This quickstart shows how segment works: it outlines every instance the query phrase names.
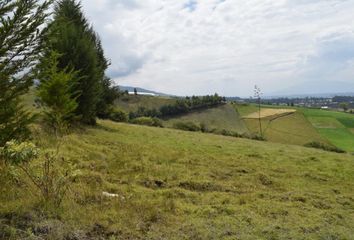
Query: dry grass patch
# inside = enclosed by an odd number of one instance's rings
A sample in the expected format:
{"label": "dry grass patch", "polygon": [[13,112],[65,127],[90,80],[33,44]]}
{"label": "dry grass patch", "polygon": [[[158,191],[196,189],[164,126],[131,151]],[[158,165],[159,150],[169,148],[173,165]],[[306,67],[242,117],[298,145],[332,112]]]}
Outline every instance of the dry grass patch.
{"label": "dry grass patch", "polygon": [[[261,118],[271,117],[274,116],[290,114],[296,112],[296,110],[294,109],[282,109],[266,108],[262,108],[260,114]],[[259,112],[257,111],[245,116],[244,118],[253,119],[258,119],[259,117]]]}

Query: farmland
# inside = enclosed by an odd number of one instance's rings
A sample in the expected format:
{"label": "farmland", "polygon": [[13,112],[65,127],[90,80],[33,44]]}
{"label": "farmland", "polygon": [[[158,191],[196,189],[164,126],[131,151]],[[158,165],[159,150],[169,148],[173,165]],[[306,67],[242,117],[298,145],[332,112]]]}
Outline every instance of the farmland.
{"label": "farmland", "polygon": [[301,109],[305,116],[318,131],[321,135],[327,139],[332,143],[338,147],[348,151],[354,152],[354,135],[352,129],[354,126],[354,115],[340,112],[329,111],[314,109]]}
{"label": "farmland", "polygon": [[[309,142],[314,141],[336,146],[337,147],[350,152],[354,152],[354,137],[352,129],[354,124],[354,115],[347,113],[324,110],[305,108],[293,108],[289,110],[296,111],[296,112],[283,115],[279,112],[281,114],[277,114],[277,111],[286,111],[280,106],[268,106],[264,105],[261,107],[270,113],[275,113],[271,116],[263,117],[261,121],[264,129],[264,134],[267,140],[276,142],[292,144],[303,145]],[[251,116],[255,117],[258,113],[258,109],[256,105],[240,104],[234,106],[244,119],[247,126],[251,132],[259,132],[259,123],[257,118],[247,118]]]}
{"label": "farmland", "polygon": [[291,109],[273,108],[261,108],[261,110],[256,112],[254,112],[245,116],[244,117],[244,118],[249,119],[258,119],[259,117],[262,118],[273,118],[279,116],[283,116],[297,112],[296,111],[295,109]]}

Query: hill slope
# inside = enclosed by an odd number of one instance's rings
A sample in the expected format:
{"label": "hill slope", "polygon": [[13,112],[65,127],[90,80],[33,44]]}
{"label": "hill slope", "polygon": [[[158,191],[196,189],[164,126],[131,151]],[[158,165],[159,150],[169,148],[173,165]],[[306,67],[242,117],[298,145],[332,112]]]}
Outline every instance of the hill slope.
{"label": "hill slope", "polygon": [[172,127],[174,123],[181,121],[184,122],[193,122],[197,124],[204,123],[209,130],[215,129],[220,130],[224,129],[240,133],[248,133],[248,130],[244,122],[241,117],[235,109],[229,104],[225,104],[225,105],[193,112],[185,115],[175,117],[165,121],[165,126]]}
{"label": "hill slope", "polygon": [[131,95],[127,96],[124,96],[115,101],[115,105],[123,110],[128,112],[133,111],[137,111],[139,107],[143,107],[148,109],[152,109],[154,108],[158,109],[162,106],[164,105],[173,104],[176,102],[176,98],[167,97],[163,97],[138,95]]}
{"label": "hill slope", "polygon": [[[113,123],[109,121],[100,121],[98,127],[88,129],[68,136],[63,149],[67,159],[76,164],[80,170],[63,205],[59,220],[52,221],[28,216],[37,206],[34,195],[29,193],[26,187],[21,186],[15,187],[1,178],[0,211],[0,227],[4,224],[35,234],[46,237],[46,231],[39,231],[50,222],[49,239],[61,239],[54,236],[83,236],[75,239],[95,239],[99,237],[115,239],[353,239],[354,205],[354,157],[347,154],[336,154],[307,148],[219,136],[210,134],[184,132],[170,129],[163,129]],[[119,198],[104,198],[101,191],[118,194]]]}
{"label": "hill slope", "polygon": [[[331,144],[327,139],[320,135],[312,125],[306,118],[302,112],[298,110],[294,113],[284,114],[266,117],[261,119],[263,131],[265,137],[268,141],[289,144],[303,145],[313,141]],[[243,117],[246,117],[258,111],[258,108],[254,105],[234,105]],[[255,133],[259,133],[259,119],[243,118],[246,124],[250,131]]]}

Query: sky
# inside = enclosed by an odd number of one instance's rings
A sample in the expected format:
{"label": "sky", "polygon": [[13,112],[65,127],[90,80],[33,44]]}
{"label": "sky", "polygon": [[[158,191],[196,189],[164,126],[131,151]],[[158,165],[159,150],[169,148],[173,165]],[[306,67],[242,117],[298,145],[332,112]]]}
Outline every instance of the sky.
{"label": "sky", "polygon": [[255,85],[259,86],[265,95],[272,95],[311,93],[354,92],[354,0],[173,0],[81,0],[85,14],[101,37],[107,58],[112,61],[107,73],[118,85],[140,87],[166,93],[180,95],[196,95],[217,93],[227,96],[251,96]]}

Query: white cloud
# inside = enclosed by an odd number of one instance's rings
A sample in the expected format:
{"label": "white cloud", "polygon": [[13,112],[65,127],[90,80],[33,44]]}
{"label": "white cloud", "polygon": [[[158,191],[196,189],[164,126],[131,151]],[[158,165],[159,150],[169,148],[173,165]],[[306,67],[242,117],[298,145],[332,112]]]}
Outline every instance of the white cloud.
{"label": "white cloud", "polygon": [[354,19],[352,15],[354,8],[354,0],[250,0],[246,1],[236,0],[146,0],[142,1],[124,0],[82,0],[85,12],[102,38],[107,56],[113,61],[109,73],[119,84],[140,86],[164,92],[184,95],[212,93],[216,91],[221,94],[247,96],[251,94],[254,83],[260,85],[265,93],[279,91],[296,85],[317,82],[321,79],[332,82],[339,81],[354,82],[351,68],[354,62],[353,41]]}

